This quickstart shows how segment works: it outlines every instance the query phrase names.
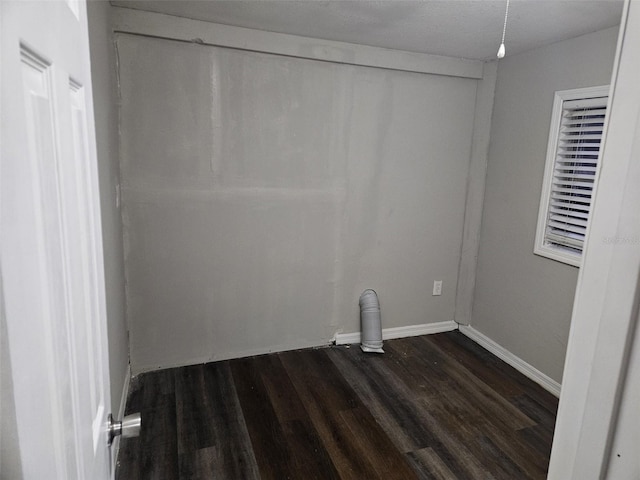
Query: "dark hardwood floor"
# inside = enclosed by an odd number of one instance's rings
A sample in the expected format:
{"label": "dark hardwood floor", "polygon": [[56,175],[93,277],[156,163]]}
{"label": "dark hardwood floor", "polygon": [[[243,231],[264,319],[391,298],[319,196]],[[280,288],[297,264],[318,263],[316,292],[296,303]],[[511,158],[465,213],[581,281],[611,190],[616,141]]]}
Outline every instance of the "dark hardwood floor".
{"label": "dark hardwood floor", "polygon": [[122,439],[116,476],[118,480],[157,479],[434,479],[546,479],[558,399],[457,331],[441,334],[386,341],[384,355],[363,354],[357,346],[302,350],[146,373],[133,378],[126,413],[141,412],[143,421],[140,438]]}

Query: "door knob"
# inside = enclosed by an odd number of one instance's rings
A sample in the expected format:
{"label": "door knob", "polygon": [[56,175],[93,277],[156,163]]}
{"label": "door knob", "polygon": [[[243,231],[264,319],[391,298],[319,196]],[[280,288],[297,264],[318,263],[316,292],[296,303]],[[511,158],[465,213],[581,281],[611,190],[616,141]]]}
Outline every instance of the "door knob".
{"label": "door knob", "polygon": [[115,437],[121,435],[126,438],[139,436],[141,427],[141,413],[136,413],[124,417],[122,421],[114,421],[113,416],[109,413],[108,420],[108,445],[111,445]]}

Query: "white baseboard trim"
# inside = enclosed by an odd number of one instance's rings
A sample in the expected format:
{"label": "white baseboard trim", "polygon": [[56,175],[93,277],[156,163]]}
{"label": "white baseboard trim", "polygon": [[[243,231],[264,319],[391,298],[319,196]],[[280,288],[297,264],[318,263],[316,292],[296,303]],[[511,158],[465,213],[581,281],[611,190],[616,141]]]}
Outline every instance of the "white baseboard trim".
{"label": "white baseboard trim", "polygon": [[224,352],[218,352],[214,355],[203,356],[188,358],[166,364],[157,364],[137,365],[133,359],[132,375],[139,375],[147,372],[194,365],[198,365],[207,363],[255,356],[303,349],[325,347],[331,345],[335,341],[331,338],[327,338],[326,340],[310,342],[303,341],[303,342],[250,349]]}
{"label": "white baseboard trim", "polygon": [[[129,364],[126,371],[120,402],[116,420],[121,421],[124,417],[131,379],[131,369]],[[120,444],[120,435],[114,439],[112,446],[112,458],[111,456],[112,464],[111,474],[112,480],[115,476],[115,473]]]}
{"label": "white baseboard trim", "polygon": [[534,367],[512,353],[482,333],[470,326],[460,325],[459,328],[460,332],[483,347],[508,364],[532,380],[557,397],[559,397],[561,389],[561,384],[557,382]]}
{"label": "white baseboard trim", "polygon": [[[414,336],[439,333],[456,330],[459,326],[454,320],[434,323],[382,329],[382,336],[383,340],[387,340]],[[334,340],[336,345],[355,344],[360,343],[361,339],[361,332],[354,332],[345,334],[339,333],[335,335]]]}

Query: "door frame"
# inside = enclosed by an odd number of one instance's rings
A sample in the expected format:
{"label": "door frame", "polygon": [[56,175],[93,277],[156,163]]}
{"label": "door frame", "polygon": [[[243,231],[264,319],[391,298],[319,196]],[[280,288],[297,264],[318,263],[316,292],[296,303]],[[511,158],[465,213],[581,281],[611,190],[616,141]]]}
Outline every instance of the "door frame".
{"label": "door frame", "polygon": [[[625,1],[611,83],[609,111],[593,215],[588,228],[588,238],[578,279],[548,478],[552,480],[580,480],[588,478],[606,478],[612,443],[615,433],[621,395],[627,382],[626,376],[638,315],[640,298],[640,161],[640,91],[637,87],[640,76],[640,62],[637,55],[637,46],[640,42],[640,3]],[[633,457],[622,461],[638,461]]]}

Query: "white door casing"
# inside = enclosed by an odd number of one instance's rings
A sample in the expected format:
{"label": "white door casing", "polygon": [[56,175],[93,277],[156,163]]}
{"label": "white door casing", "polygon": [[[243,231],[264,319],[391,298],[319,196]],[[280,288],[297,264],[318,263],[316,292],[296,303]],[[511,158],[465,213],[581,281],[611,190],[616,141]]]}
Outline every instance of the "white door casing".
{"label": "white door casing", "polygon": [[108,479],[110,465],[105,426],[109,407],[109,383],[105,297],[97,170],[86,10],[85,2],[55,0],[42,2],[26,1],[0,1],[2,28],[2,128],[0,180],[0,225],[2,237],[0,262],[22,472],[25,478]]}
{"label": "white door casing", "polygon": [[581,480],[586,479],[637,480],[639,470],[636,438],[640,438],[640,423],[638,419],[638,402],[640,395],[637,377],[640,359],[636,333],[640,303],[640,156],[640,58],[637,51],[640,40],[640,2],[625,0],[611,85],[609,116],[603,143],[602,160],[593,212],[588,228],[588,238],[578,279],[560,399],[548,476],[548,480]]}

